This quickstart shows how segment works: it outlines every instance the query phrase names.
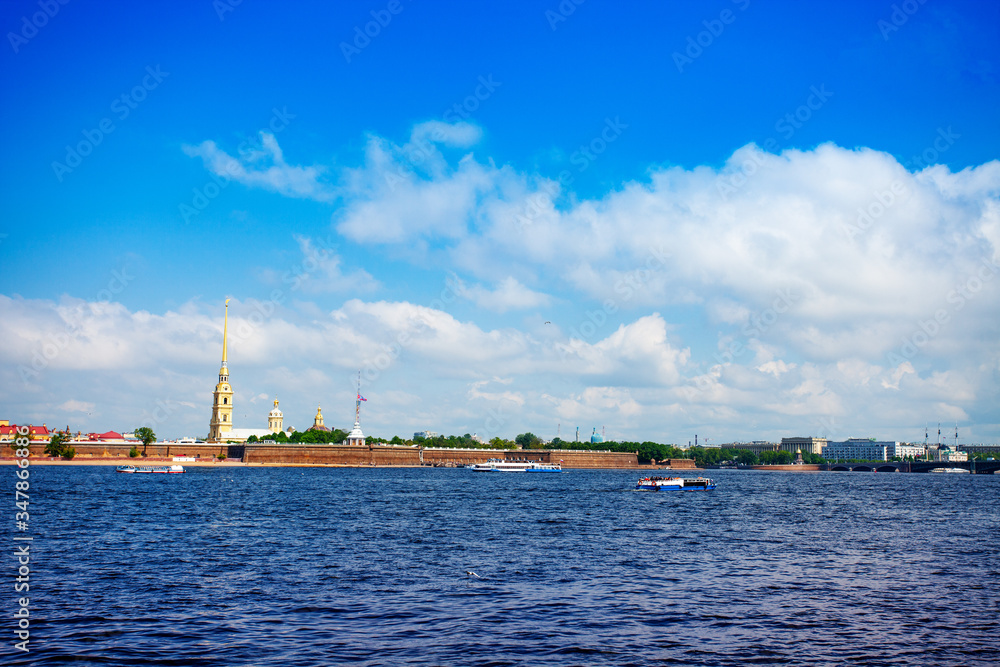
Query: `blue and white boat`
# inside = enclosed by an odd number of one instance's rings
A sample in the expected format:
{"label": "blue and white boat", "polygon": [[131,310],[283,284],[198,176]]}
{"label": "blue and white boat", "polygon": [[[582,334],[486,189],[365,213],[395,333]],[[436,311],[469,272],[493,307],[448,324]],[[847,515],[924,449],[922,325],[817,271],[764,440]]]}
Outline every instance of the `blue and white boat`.
{"label": "blue and white boat", "polygon": [[143,466],[125,465],[116,467],[116,472],[132,474],[171,474],[184,473],[185,471],[182,465],[158,466]]}
{"label": "blue and white boat", "polygon": [[491,459],[484,463],[474,464],[468,467],[474,471],[481,472],[533,472],[556,473],[561,472],[561,464],[543,463],[535,461],[508,461],[500,459]]}
{"label": "blue and white boat", "polygon": [[636,490],[665,491],[706,491],[715,489],[716,485],[715,481],[709,478],[700,477],[694,478],[670,477],[646,477],[638,481]]}

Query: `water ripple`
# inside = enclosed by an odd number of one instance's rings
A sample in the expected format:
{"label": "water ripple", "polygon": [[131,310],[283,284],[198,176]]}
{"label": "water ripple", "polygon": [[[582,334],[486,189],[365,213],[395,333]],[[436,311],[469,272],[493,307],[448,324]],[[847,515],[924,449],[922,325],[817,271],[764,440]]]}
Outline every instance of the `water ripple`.
{"label": "water ripple", "polygon": [[32,469],[32,651],[8,664],[143,665],[652,665],[842,664],[891,665],[994,665],[1000,662],[998,506],[1000,476],[813,474],[717,472],[718,489],[705,494],[653,494],[632,492],[637,473],[625,471],[572,471],[550,476],[476,474],[465,470],[369,469],[199,469],[182,476],[117,476],[109,469],[40,466]]}

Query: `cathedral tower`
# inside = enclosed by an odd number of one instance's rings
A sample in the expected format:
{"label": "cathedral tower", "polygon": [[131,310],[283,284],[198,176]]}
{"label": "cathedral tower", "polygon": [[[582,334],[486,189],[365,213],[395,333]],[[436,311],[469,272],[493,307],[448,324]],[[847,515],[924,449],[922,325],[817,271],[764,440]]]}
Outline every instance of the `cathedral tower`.
{"label": "cathedral tower", "polygon": [[274,403],[274,407],[269,414],[268,421],[268,428],[271,433],[277,433],[283,431],[283,415],[278,406],[278,399],[275,398]]}
{"label": "cathedral tower", "polygon": [[233,392],[229,383],[227,357],[228,309],[229,298],[225,303],[225,314],[222,361],[219,373],[219,380],[214,392],[213,410],[210,425],[208,441],[213,442],[220,442],[225,440],[225,436],[232,428],[233,398]]}

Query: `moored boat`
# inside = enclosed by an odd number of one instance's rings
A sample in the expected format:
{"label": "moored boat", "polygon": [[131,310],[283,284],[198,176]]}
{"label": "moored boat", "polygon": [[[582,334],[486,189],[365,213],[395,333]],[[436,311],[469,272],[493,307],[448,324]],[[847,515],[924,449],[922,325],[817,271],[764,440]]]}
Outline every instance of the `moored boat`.
{"label": "moored boat", "polygon": [[182,465],[158,466],[140,466],[126,465],[116,467],[116,472],[135,474],[169,474],[184,473],[185,471]]}
{"label": "moored boat", "polygon": [[715,489],[716,485],[715,481],[709,478],[700,477],[694,478],[670,477],[660,477],[647,477],[639,480],[636,486],[636,490],[649,490],[654,491],[667,490],[690,491],[705,491]]}

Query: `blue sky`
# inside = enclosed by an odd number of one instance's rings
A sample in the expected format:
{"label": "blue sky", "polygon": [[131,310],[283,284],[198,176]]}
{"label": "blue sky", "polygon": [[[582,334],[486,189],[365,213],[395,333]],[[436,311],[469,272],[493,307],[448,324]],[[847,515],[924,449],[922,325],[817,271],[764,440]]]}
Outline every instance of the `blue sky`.
{"label": "blue sky", "polygon": [[1000,435],[998,303],[998,63],[1000,7],[976,2],[841,3],[819,6],[749,0],[688,3],[521,2],[517,3],[220,3],[3,3],[2,114],[0,301],[4,417],[88,431],[150,424],[163,436],[205,435],[221,349],[222,302],[231,297],[230,317],[243,333],[230,346],[237,426],[262,427],[275,394],[292,426],[307,428],[319,402],[330,425],[347,426],[353,412],[351,375],[363,368],[366,431],[387,436],[420,430],[511,437],[528,429],[544,437],[604,427],[610,437],[685,443],[697,433],[715,442],[811,435],[917,440],[925,423],[959,423],[963,440],[994,441]]}

